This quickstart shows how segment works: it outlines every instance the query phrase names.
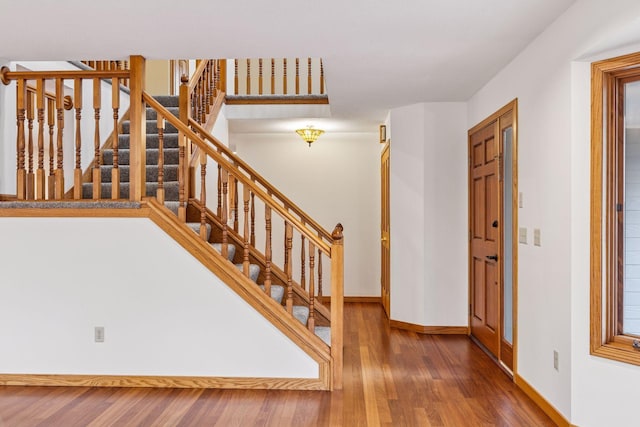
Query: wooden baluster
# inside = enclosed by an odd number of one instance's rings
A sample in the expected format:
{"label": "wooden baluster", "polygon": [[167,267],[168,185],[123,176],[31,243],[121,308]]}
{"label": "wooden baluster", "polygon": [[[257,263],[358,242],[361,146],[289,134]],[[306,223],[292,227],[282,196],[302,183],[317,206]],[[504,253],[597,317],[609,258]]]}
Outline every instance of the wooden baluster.
{"label": "wooden baluster", "polygon": [[298,95],[300,94],[300,82],[299,63],[299,58],[295,58],[295,94]]}
{"label": "wooden baluster", "polygon": [[246,60],[246,91],[247,95],[251,95],[251,61],[248,57]]}
{"label": "wooden baluster", "polygon": [[271,262],[272,256],[271,235],[272,231],[271,218],[271,210],[269,206],[265,202],[265,227],[266,231],[265,238],[265,257],[266,261],[265,266],[265,277],[264,282],[265,292],[267,295],[271,295]]}
{"label": "wooden baluster", "polygon": [[223,206],[221,219],[222,225],[222,247],[221,254],[224,259],[228,259],[228,234],[227,201],[228,195],[227,191],[228,187],[228,172],[223,168],[221,172],[222,186],[222,198]]}
{"label": "wooden baluster", "polygon": [[324,95],[325,91],[324,84],[325,84],[324,77],[324,72],[322,60],[320,60],[320,94],[323,95]]}
{"label": "wooden baluster", "polygon": [[38,131],[38,164],[36,172],[36,198],[40,200],[45,199],[45,182],[44,159],[44,138],[45,116],[45,100],[44,87],[45,83],[43,78],[42,79],[37,80],[37,101],[36,99],[37,107]]}
{"label": "wooden baluster", "polygon": [[34,140],[33,136],[34,110],[35,105],[33,92],[27,89],[27,113],[26,111],[28,136],[27,141],[27,150],[28,154],[27,173],[26,196],[27,200],[33,200],[35,196],[34,154]]}
{"label": "wooden baluster", "polygon": [[199,114],[197,120],[199,124],[204,124],[205,110],[206,95],[205,90],[205,86],[202,80],[198,82],[198,106],[199,108],[198,112]]}
{"label": "wooden baluster", "polygon": [[178,167],[179,179],[179,218],[182,222],[186,222],[186,210],[187,208],[185,196],[185,179],[186,174],[185,167],[185,154],[187,141],[186,140],[186,135],[180,133],[179,140],[179,163]]}
{"label": "wooden baluster", "polygon": [[293,232],[293,228],[291,224],[285,221],[285,253],[287,254],[286,259],[288,260],[286,264],[287,288],[286,304],[286,308],[289,313],[292,314],[293,300],[292,275],[292,268],[291,255]]}
{"label": "wooden baluster", "polygon": [[255,195],[252,191],[251,194],[251,227],[250,242],[253,247],[255,247]]}
{"label": "wooden baluster", "polygon": [[81,153],[81,126],[82,92],[82,81],[79,77],[74,80],[74,104],[76,112],[75,117],[75,157],[74,180],[74,185],[73,198],[77,200],[82,198],[82,176]]}
{"label": "wooden baluster", "polygon": [[309,310],[308,327],[311,332],[314,332],[315,328],[315,285],[314,281],[315,273],[315,246],[310,239],[309,244]]}
{"label": "wooden baluster", "polygon": [[94,119],[94,154],[93,183],[92,193],[94,201],[101,198],[101,165],[100,146],[101,142],[100,137],[100,120],[101,98],[101,80],[97,78],[93,80],[93,97]]}
{"label": "wooden baluster", "polygon": [[220,89],[221,91],[220,84],[220,61],[216,59],[213,64],[213,75],[212,84],[213,82],[212,92],[213,96],[212,97],[212,104]]}
{"label": "wooden baluster", "polygon": [[238,181],[237,178],[233,177],[233,213],[234,213],[233,218],[233,227],[235,232],[238,232],[239,228],[239,222],[238,220],[239,212],[238,208],[239,202]]}
{"label": "wooden baluster", "polygon": [[285,58],[283,58],[283,95],[287,95],[288,91],[287,90],[287,59]]}
{"label": "wooden baluster", "polygon": [[217,169],[218,169],[217,182],[217,213],[218,217],[221,217],[222,213],[222,189],[221,170],[221,166],[222,165],[218,164]]}
{"label": "wooden baluster", "polygon": [[271,95],[274,95],[275,93],[275,59],[273,58],[271,58]]}
{"label": "wooden baluster", "polygon": [[262,95],[263,93],[263,59],[261,58],[259,58],[259,95]]}
{"label": "wooden baluster", "polygon": [[237,95],[238,95],[238,86],[239,82],[238,75],[238,59],[235,59],[234,62],[234,94]]}
{"label": "wooden baluster", "polygon": [[17,159],[16,182],[16,194],[18,200],[23,200],[27,197],[26,186],[25,153],[25,121],[27,90],[27,83],[25,79],[19,79],[17,83],[17,142],[16,151]]}
{"label": "wooden baluster", "polygon": [[245,276],[249,277],[249,269],[250,265],[249,256],[249,243],[250,239],[249,234],[249,212],[250,190],[247,185],[243,185],[244,218],[244,237],[243,260],[243,269]]}
{"label": "wooden baluster", "polygon": [[55,186],[54,163],[55,156],[54,145],[55,112],[55,99],[48,99],[47,106],[47,122],[49,130],[49,144],[48,148],[49,156],[49,163],[48,190],[47,188],[48,199],[51,200],[55,199]]}
{"label": "wooden baluster", "polygon": [[322,284],[323,286],[322,277],[323,279],[322,264],[322,253],[320,249],[318,249],[318,297],[322,297],[323,293]]}
{"label": "wooden baluster", "polygon": [[307,69],[308,74],[307,78],[308,94],[311,95],[312,93],[312,58],[308,58],[308,71]]}
{"label": "wooden baluster", "polygon": [[56,158],[57,162],[57,167],[55,173],[55,187],[56,199],[64,199],[64,174],[63,151],[64,119],[64,92],[63,79],[57,77],[56,82],[56,98],[57,120],[57,154]]}
{"label": "wooden baluster", "polygon": [[305,236],[301,234],[301,272],[300,285],[303,290],[306,289],[305,265],[306,264],[305,243]]}
{"label": "wooden baluster", "polygon": [[206,93],[206,97],[205,110],[206,114],[205,117],[210,113],[210,109],[212,104],[212,97],[214,84],[212,64],[212,60],[209,60],[207,66],[207,71],[205,83]]}
{"label": "wooden baluster", "polygon": [[158,186],[156,196],[160,204],[164,204],[165,199],[164,178],[164,135],[165,121],[164,117],[158,114],[157,117],[158,141]]}
{"label": "wooden baluster", "polygon": [[202,240],[207,241],[207,234],[206,207],[206,175],[207,159],[207,155],[204,150],[200,150],[201,181],[200,190],[201,188],[200,201],[200,236]]}
{"label": "wooden baluster", "polygon": [[112,102],[114,127],[113,128],[113,167],[111,171],[112,173],[112,199],[116,200],[120,198],[120,181],[119,158],[119,130],[118,126],[120,99],[120,87],[118,78],[112,78]]}

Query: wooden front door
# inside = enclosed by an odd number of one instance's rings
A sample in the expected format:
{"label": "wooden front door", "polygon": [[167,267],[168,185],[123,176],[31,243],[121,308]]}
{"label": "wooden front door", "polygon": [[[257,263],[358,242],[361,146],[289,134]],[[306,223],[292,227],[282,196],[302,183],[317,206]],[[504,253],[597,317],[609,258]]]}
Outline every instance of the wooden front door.
{"label": "wooden front door", "polygon": [[381,156],[381,299],[384,310],[389,319],[390,314],[390,210],[389,187],[389,163],[389,144],[387,144],[384,149]]}
{"label": "wooden front door", "polygon": [[497,120],[469,134],[470,220],[470,312],[471,334],[492,353],[498,358],[501,334],[501,298],[500,294],[501,272],[501,229],[502,225],[501,210],[501,195],[499,175],[499,165],[500,153],[498,121]]}

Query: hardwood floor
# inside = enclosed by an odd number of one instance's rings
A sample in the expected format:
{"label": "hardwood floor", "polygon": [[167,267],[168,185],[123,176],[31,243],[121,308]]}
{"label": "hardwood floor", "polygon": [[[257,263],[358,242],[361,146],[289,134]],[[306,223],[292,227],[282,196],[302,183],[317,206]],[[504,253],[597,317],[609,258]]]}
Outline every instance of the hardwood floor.
{"label": "hardwood floor", "polygon": [[343,391],[332,392],[245,391],[236,390],[27,387],[0,386],[0,427],[20,426],[309,426],[554,426],[553,422],[475,345],[465,336],[426,336],[407,331],[389,329],[380,304],[362,303],[347,303],[345,307],[345,382]]}

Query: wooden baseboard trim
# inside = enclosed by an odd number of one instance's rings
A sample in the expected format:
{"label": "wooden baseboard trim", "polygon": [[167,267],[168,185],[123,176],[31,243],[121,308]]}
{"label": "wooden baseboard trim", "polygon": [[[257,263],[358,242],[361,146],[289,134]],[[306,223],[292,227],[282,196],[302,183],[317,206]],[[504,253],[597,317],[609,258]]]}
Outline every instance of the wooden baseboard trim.
{"label": "wooden baseboard trim", "polygon": [[420,325],[394,320],[390,320],[389,325],[393,328],[406,330],[422,334],[430,334],[437,335],[435,334],[449,335],[447,334],[456,335],[468,335],[468,328],[463,326],[426,326]]}
{"label": "wooden baseboard trim", "polygon": [[[371,296],[344,296],[344,303],[381,303],[381,297]],[[330,304],[331,300],[331,296],[323,296],[316,298],[323,304]]]}
{"label": "wooden baseboard trim", "polygon": [[543,410],[559,427],[573,427],[571,423],[552,405],[536,390],[519,375],[515,373],[514,381],[517,386]]}
{"label": "wooden baseboard trim", "polygon": [[17,201],[17,197],[16,195],[4,194],[0,194],[0,201]]}
{"label": "wooden baseboard trim", "polygon": [[208,388],[231,389],[256,389],[279,390],[326,390],[326,386],[318,379],[288,378],[246,378],[212,377],[162,376],[130,376],[86,375],[0,374],[0,385],[13,386],[53,386],[76,387],[135,387],[158,388]]}

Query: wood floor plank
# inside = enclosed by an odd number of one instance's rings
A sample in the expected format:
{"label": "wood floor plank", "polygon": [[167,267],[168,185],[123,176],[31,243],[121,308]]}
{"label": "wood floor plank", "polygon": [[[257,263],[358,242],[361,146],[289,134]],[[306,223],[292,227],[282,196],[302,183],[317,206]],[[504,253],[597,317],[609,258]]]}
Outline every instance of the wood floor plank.
{"label": "wood floor plank", "polygon": [[344,390],[335,392],[309,391],[94,388],[36,387],[0,386],[0,426],[178,426],[182,427],[201,426],[329,426],[428,426],[432,427],[455,426],[554,426],[553,422],[501,371],[489,357],[465,336],[448,335],[444,336],[422,335],[409,331],[390,329],[381,307],[374,303],[346,303],[345,307]]}

